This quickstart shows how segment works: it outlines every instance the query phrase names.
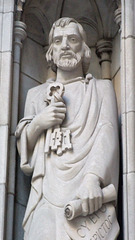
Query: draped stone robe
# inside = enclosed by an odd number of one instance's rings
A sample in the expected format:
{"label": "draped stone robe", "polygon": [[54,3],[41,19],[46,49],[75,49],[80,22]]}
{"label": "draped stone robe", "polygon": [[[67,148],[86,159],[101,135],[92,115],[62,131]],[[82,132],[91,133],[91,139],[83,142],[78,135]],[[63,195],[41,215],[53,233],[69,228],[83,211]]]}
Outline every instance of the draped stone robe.
{"label": "draped stone robe", "polygon": [[[119,165],[118,148],[119,150],[118,138],[117,111],[115,95],[111,81],[107,80],[97,80],[93,78],[89,81],[86,76],[86,79],[64,84],[65,90],[63,97],[65,103],[67,107],[66,117],[61,126],[63,133],[66,129],[70,129],[71,133],[71,141],[73,146],[72,150],[65,152],[62,156],[58,156],[53,151],[48,157],[44,154],[46,131],[40,136],[35,146],[32,157],[28,151],[27,144],[26,130],[33,118],[47,106],[46,95],[46,90],[48,85],[54,81],[50,80],[39,86],[29,90],[26,101],[24,118],[19,123],[17,127],[16,134],[18,141],[18,148],[21,158],[21,168],[27,176],[32,174],[31,190],[23,224],[26,235],[30,230],[32,220],[38,205],[43,199],[49,203],[53,208],[62,209],[64,218],[64,212],[63,207],[71,200],[76,198],[76,194],[80,185],[82,182],[85,175],[91,173],[96,175],[100,178],[101,184],[101,188],[113,183],[117,191],[118,179]],[[61,237],[55,238],[59,240],[71,239],[72,238]],[[49,218],[49,216],[44,216],[44,218]],[[61,231],[57,226],[58,232]],[[26,237],[27,240],[32,239]],[[57,217],[55,213],[54,218]]]}

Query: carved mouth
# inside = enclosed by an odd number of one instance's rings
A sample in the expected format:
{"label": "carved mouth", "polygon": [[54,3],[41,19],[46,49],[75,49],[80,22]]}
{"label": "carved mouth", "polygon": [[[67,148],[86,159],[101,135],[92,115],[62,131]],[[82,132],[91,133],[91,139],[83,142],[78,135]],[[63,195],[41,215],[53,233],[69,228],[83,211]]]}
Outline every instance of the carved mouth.
{"label": "carved mouth", "polygon": [[73,56],[70,54],[64,54],[60,57],[65,58],[71,58]]}
{"label": "carved mouth", "polygon": [[60,58],[69,58],[73,57],[73,54],[68,52],[65,52],[60,54]]}

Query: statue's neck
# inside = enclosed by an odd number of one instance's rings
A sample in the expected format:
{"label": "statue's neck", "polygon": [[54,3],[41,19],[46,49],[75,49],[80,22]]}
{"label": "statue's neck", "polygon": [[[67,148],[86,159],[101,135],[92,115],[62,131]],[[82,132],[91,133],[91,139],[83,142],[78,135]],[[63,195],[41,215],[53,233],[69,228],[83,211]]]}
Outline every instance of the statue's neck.
{"label": "statue's neck", "polygon": [[83,77],[83,75],[82,66],[77,66],[79,67],[70,71],[68,71],[62,70],[58,68],[57,70],[57,74],[56,81],[63,83],[63,84],[73,79],[75,79],[79,77]]}

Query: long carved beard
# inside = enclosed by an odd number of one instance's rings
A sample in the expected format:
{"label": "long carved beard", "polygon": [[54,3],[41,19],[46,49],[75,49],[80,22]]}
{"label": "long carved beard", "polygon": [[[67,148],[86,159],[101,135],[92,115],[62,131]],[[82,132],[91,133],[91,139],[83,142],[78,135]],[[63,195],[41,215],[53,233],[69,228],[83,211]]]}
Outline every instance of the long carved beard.
{"label": "long carved beard", "polygon": [[60,54],[59,58],[54,58],[54,62],[58,68],[59,68],[63,70],[69,71],[77,67],[81,61],[81,55],[78,53],[75,54],[74,52],[70,52],[71,56],[71,58],[62,58],[62,56],[64,55]]}

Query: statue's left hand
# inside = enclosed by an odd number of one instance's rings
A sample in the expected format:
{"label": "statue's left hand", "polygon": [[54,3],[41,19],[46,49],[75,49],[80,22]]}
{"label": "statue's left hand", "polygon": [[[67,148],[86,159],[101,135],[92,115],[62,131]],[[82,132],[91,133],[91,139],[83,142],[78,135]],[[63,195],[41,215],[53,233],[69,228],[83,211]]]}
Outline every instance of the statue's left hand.
{"label": "statue's left hand", "polygon": [[82,200],[82,208],[83,216],[88,216],[86,215],[91,214],[95,212],[99,209],[101,208],[102,204],[102,191],[100,186],[100,182],[99,177],[93,174],[87,174],[84,178],[82,184],[80,186],[76,197]]}

